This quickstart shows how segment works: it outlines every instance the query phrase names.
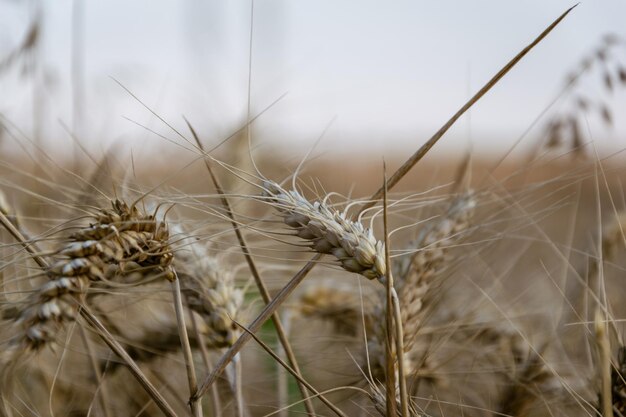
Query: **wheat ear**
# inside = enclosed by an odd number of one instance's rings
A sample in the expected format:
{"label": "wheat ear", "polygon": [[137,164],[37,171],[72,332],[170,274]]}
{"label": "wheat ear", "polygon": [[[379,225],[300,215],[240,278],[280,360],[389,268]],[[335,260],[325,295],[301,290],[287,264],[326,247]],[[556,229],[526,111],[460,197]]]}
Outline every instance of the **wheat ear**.
{"label": "wheat ear", "polygon": [[205,320],[207,327],[204,341],[209,348],[217,349],[231,346],[241,333],[240,329],[233,320],[242,321],[244,294],[242,289],[236,287],[233,272],[197,243],[193,243],[188,250],[182,250],[177,252],[175,264],[181,282],[182,290],[187,302],[188,308],[197,313]]}
{"label": "wheat ear", "polygon": [[369,279],[375,279],[382,280],[386,273],[384,249],[384,243],[374,237],[372,230],[364,227],[360,222],[349,219],[347,213],[334,210],[323,200],[311,203],[300,194],[297,190],[287,191],[275,182],[266,181],[263,185],[265,200],[274,206],[281,214],[286,225],[295,230],[297,236],[309,242],[312,250],[322,254],[332,254],[340,263],[343,269],[362,275]]}
{"label": "wheat ear", "polygon": [[360,314],[360,310],[359,299],[356,297],[352,288],[339,286],[334,283],[332,285],[324,283],[310,286],[302,291],[292,307],[299,315],[308,319],[318,319],[332,323],[334,329],[338,334],[355,336],[359,330],[358,326]]}
{"label": "wheat ear", "polygon": [[124,272],[125,265],[131,263],[146,271],[161,273],[169,279],[174,277],[171,267],[172,255],[167,242],[169,236],[167,226],[164,222],[156,220],[154,216],[141,214],[136,207],[131,207],[119,200],[114,200],[111,210],[102,210],[94,217],[96,222],[70,235],[55,257],[57,261],[44,270],[50,280],[39,287],[30,299],[27,306],[19,315],[17,322],[24,329],[23,334],[12,340],[12,344],[34,352],[54,341],[59,329],[66,323],[76,320],[77,308],[76,298],[82,302],[91,283],[104,280],[111,266]]}
{"label": "wheat ear", "polygon": [[[142,386],[155,403],[166,416],[171,417],[176,417],[176,414],[171,407],[159,392],[146,377],[142,371],[114,337],[113,337],[96,316],[91,312],[87,306],[83,304],[78,300],[80,314],[97,332],[101,338],[128,366],[130,372]],[[0,223],[22,246],[36,264],[43,270],[48,270],[50,267],[45,259],[40,255],[35,243],[30,243],[21,231],[16,228],[2,212],[0,212]]]}
{"label": "wheat ear", "polygon": [[393,270],[396,281],[396,288],[400,301],[404,334],[405,349],[410,351],[420,327],[425,303],[432,289],[434,281],[439,277],[447,259],[447,254],[450,244],[458,240],[463,232],[468,229],[476,204],[475,193],[467,192],[453,199],[444,215],[426,226],[409,246],[408,251],[414,252],[413,255],[399,258],[393,265]]}

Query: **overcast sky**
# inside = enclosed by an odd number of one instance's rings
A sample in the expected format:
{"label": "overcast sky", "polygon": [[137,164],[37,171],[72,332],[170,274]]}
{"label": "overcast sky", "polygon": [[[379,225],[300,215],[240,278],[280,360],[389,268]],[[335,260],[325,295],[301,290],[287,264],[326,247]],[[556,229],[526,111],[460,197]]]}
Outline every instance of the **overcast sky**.
{"label": "overcast sky", "polygon": [[[573,3],[564,0],[384,1],[255,0],[253,16],[251,98],[251,114],[259,112],[282,94],[288,94],[256,122],[252,131],[259,142],[310,145],[331,120],[335,119],[321,146],[373,150],[403,150],[423,142],[493,74]],[[32,132],[33,97],[37,97],[45,122],[41,128],[49,139],[67,140],[59,121],[64,122],[86,141],[153,140],[127,118],[165,133],[166,129],[111,78],[118,80],[170,122],[183,127],[181,115],[185,115],[207,136],[216,140],[240,126],[247,114],[249,44],[252,3],[241,1],[174,0],[106,1],[59,0],[41,3],[43,22],[40,68],[34,76],[20,76],[18,69],[0,74],[0,112],[27,132]],[[471,142],[477,150],[503,149],[517,139],[560,91],[565,77],[585,55],[591,53],[606,32],[625,36],[626,0],[586,1],[581,3],[559,27],[533,51],[454,128],[441,147],[454,150]],[[590,124],[592,137],[604,144],[626,143],[625,100],[626,87],[610,95],[603,91],[598,74],[590,74],[584,85],[584,94],[607,101],[615,111],[616,126],[609,130],[592,118]],[[37,7],[37,2],[4,1],[0,1],[0,58],[22,41]],[[72,16],[78,17],[82,57],[78,71],[85,76],[78,110],[72,110]],[[613,62],[626,62],[625,48],[615,48]],[[554,111],[567,104],[567,100],[554,106]],[[538,131],[530,133],[528,142],[538,135]]]}

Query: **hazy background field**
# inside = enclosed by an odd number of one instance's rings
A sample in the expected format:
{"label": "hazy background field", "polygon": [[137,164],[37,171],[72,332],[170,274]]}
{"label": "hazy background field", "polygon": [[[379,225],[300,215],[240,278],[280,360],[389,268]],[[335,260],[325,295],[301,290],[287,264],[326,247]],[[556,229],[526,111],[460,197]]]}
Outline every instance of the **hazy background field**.
{"label": "hazy background field", "polygon": [[[59,154],[72,145],[67,129],[87,146],[101,149],[120,141],[139,150],[146,144],[161,146],[164,142],[134,123],[165,132],[164,126],[111,78],[120,82],[152,109],[178,127],[184,126],[180,117],[184,114],[207,140],[218,141],[280,97],[286,95],[251,126],[256,146],[266,149],[276,144],[300,150],[308,148],[334,119],[319,147],[347,152],[403,153],[415,149],[492,75],[571,3],[560,1],[398,2],[391,5],[368,1],[317,2],[263,1],[256,2],[148,1],[120,2],[58,1],[0,1],[0,108],[4,123],[13,123],[30,138],[51,145]],[[548,109],[542,120],[565,107],[571,91],[555,104],[567,77],[585,56],[592,55],[606,34],[621,35],[625,4],[617,0],[581,3],[571,16],[451,130],[437,148],[453,153],[471,146],[481,155],[499,156],[523,135],[522,147],[529,147],[542,133],[540,124],[526,133],[540,113]],[[600,97],[615,111],[613,128],[608,128],[595,116],[589,116],[590,134],[601,149],[621,149],[620,140],[626,131],[622,91]],[[602,92],[603,66],[599,66],[580,82],[585,94],[596,96]],[[38,34],[26,52],[7,62],[10,55],[19,50],[35,26]],[[624,49],[621,45],[611,52],[610,69],[624,60]],[[5,141],[3,151],[15,152],[15,142]]]}

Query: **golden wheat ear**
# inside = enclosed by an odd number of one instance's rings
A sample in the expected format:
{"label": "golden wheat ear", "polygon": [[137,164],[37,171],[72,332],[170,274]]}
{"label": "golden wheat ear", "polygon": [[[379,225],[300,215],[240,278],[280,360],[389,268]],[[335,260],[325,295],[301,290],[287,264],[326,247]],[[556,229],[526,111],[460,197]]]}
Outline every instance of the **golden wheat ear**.
{"label": "golden wheat ear", "polygon": [[286,191],[276,183],[267,181],[263,184],[264,192],[264,200],[276,208],[283,218],[285,224],[294,230],[297,236],[309,242],[313,251],[322,254],[332,254],[340,263],[341,267],[347,271],[357,273],[369,279],[383,280],[386,273],[384,250],[384,242],[376,239],[372,231],[357,221],[350,220],[345,212],[339,212],[329,207],[324,200],[311,203],[296,190]]}
{"label": "golden wheat ear", "polygon": [[124,271],[126,265],[131,263],[138,266],[146,273],[157,274],[171,280],[174,276],[171,266],[172,254],[168,243],[169,233],[166,224],[150,215],[143,214],[135,207],[130,207],[121,200],[113,200],[111,209],[102,209],[93,216],[93,223],[76,231],[67,237],[65,242],[51,258],[50,265],[43,271],[50,280],[40,286],[29,299],[26,306],[17,317],[16,323],[23,331],[11,341],[12,345],[20,346],[27,351],[37,351],[53,342],[60,329],[67,323],[76,320],[79,302],[83,301],[92,283],[107,280],[111,271]]}

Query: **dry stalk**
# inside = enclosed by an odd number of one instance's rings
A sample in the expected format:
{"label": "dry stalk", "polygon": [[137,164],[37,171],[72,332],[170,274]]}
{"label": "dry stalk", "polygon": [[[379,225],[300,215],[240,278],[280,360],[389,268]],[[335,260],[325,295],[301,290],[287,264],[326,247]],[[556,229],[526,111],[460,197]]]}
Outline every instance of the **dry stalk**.
{"label": "dry stalk", "polygon": [[[194,364],[193,354],[192,353],[186,326],[184,315],[184,310],[180,285],[180,281],[175,274],[175,278],[172,282],[172,289],[174,297],[174,302],[177,320],[179,336],[187,373],[190,396],[197,390],[197,379]],[[203,417],[201,401],[190,400],[189,404],[192,413],[194,417]]]}
{"label": "dry stalk", "polygon": [[406,383],[407,376],[406,373],[406,362],[404,357],[405,353],[404,343],[403,328],[401,318],[401,306],[396,291],[392,287],[392,298],[395,332],[395,351],[397,352],[398,360],[398,380],[401,410],[401,416],[406,417],[410,416],[409,405],[409,396]]}
{"label": "dry stalk", "polygon": [[611,349],[608,328],[604,315],[598,307],[596,310],[594,323],[596,343],[598,351],[599,363],[599,372],[601,384],[600,398],[602,417],[613,417],[613,405],[615,401],[613,398],[613,392],[611,358]]}
{"label": "dry stalk", "polygon": [[538,350],[540,351],[530,350],[525,357],[520,356],[522,352],[512,352],[515,363],[515,370],[506,376],[510,379],[508,386],[500,396],[498,412],[493,415],[507,415],[523,417],[531,415],[531,408],[539,396],[547,391],[545,387],[549,382],[553,380],[553,374],[546,366],[544,359],[539,355],[543,349]]}
{"label": "dry stalk", "polygon": [[[215,417],[221,417],[221,403],[219,395],[217,386],[213,384],[211,391],[211,399],[212,415]],[[204,343],[199,343],[202,360],[207,374],[211,372],[211,363],[208,350]],[[192,326],[196,340],[201,341],[202,339],[197,319],[195,314],[191,311],[190,315]]]}
{"label": "dry stalk", "polygon": [[[385,395],[382,391],[382,387],[370,381],[370,391],[368,396],[373,405],[375,409],[381,417],[387,417],[391,416],[387,413],[387,400]],[[422,417],[420,415],[412,404],[408,404],[408,414],[401,414],[402,406],[399,399],[396,399],[396,413],[392,416],[401,417]]]}
{"label": "dry stalk", "polygon": [[[497,73],[468,101],[421,147],[392,175],[388,182],[388,188],[391,189],[412,169],[414,165],[422,159],[445,133],[450,129],[459,118],[477,102],[507,74],[516,64],[538,44],[577,6],[575,5],[564,12],[537,37],[511,60]],[[373,207],[382,196],[384,191],[382,186],[371,198],[369,203],[363,206],[362,210]]]}
{"label": "dry stalk", "polygon": [[[386,401],[387,415],[394,416],[397,410],[396,403],[396,356],[398,356],[398,363],[400,367],[404,367],[400,361],[404,352],[394,351],[394,311],[393,304],[394,280],[391,271],[391,259],[389,253],[389,246],[388,215],[387,186],[386,167],[383,163],[383,183],[383,217],[385,241],[384,242],[384,251],[385,271],[389,271],[384,280],[385,290],[385,337],[385,371]],[[402,417],[408,417],[405,413]],[[399,328],[403,327],[400,324]],[[405,407],[402,407],[403,412]]]}

